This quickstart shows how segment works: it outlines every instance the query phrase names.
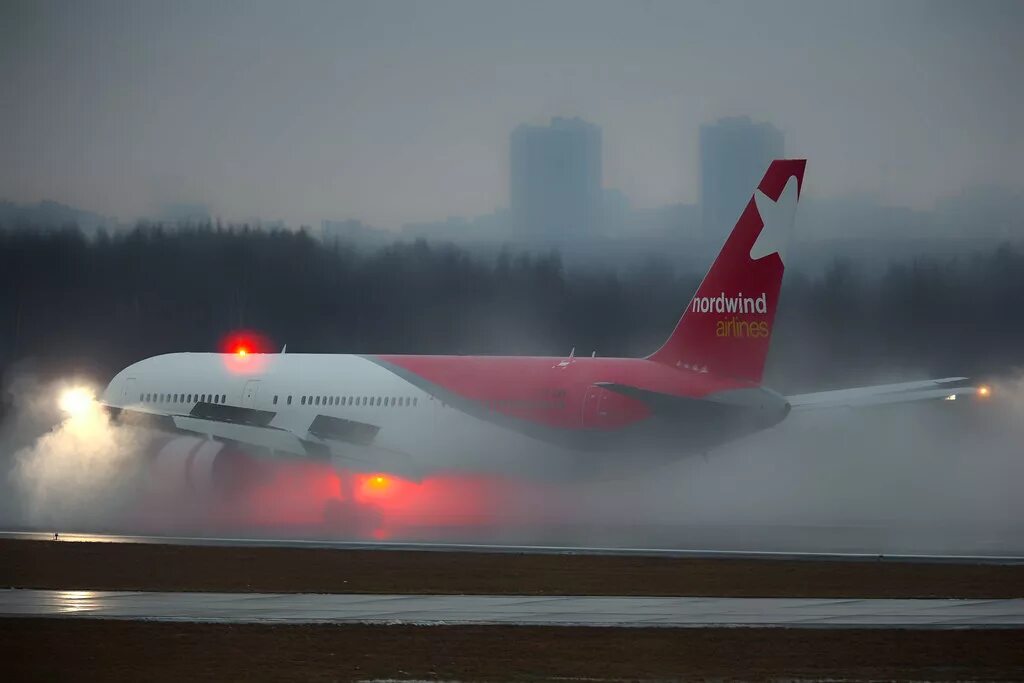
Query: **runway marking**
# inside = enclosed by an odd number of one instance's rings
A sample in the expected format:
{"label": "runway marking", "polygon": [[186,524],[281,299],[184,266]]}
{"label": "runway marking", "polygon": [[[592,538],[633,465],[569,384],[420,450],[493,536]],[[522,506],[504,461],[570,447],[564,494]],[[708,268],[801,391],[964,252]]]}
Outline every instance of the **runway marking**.
{"label": "runway marking", "polygon": [[[907,562],[920,563],[1024,565],[1024,555],[1014,554],[999,555],[931,554],[895,554],[871,552],[810,552],[742,550],[604,547],[406,542],[343,541],[324,539],[286,539],[126,535],[90,533],[60,532],[60,540],[74,542],[97,542],[172,545],[244,547],[273,547],[351,550],[448,552],[607,556],[655,557],[705,559],[755,559],[833,561]],[[0,539],[23,540],[53,540],[53,532],[21,531],[0,531]]]}
{"label": "runway marking", "polygon": [[295,624],[336,623],[429,625],[499,625],[708,628],[721,627],[984,629],[1024,627],[1024,599],[982,600],[947,599],[698,598],[672,597],[521,596],[215,593],[2,589],[0,593],[0,617],[47,617],[233,623],[272,623]]}

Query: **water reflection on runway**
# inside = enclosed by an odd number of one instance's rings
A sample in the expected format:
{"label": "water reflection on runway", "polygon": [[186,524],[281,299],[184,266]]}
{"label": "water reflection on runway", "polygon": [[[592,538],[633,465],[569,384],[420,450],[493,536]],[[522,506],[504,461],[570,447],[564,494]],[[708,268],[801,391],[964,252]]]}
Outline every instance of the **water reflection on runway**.
{"label": "water reflection on runway", "polygon": [[1024,628],[1024,600],[748,598],[541,596],[210,593],[173,592],[72,591],[0,589],[0,617],[61,617],[231,623],[340,623],[433,625],[448,624],[632,627],[751,627],[766,626],[812,628]]}

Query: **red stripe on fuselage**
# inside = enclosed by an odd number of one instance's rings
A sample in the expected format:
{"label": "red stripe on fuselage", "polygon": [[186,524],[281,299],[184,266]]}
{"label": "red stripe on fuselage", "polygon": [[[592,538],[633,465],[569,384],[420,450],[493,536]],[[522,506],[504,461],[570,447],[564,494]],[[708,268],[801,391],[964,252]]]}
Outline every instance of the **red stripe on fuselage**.
{"label": "red stripe on fuselage", "polygon": [[[670,395],[698,398],[714,392],[750,386],[704,373],[677,369],[642,359],[592,358],[456,356],[418,356],[385,355],[374,357],[414,375],[426,383],[443,389],[463,399],[480,403],[489,410],[543,425],[568,429],[591,428],[615,429],[641,421],[651,415],[648,407],[639,400],[593,386],[598,383],[622,384]],[[602,395],[602,414],[584,420],[585,402],[595,392]]]}

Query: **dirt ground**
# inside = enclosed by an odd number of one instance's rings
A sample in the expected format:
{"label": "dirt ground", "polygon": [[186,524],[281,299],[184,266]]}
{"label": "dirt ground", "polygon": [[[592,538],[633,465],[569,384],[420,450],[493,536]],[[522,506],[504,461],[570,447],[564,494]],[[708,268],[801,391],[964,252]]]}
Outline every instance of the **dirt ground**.
{"label": "dirt ground", "polygon": [[888,562],[792,561],[725,559],[691,559],[594,556],[232,547],[0,540],[0,587],[112,590],[397,593],[648,595],[747,597],[924,597],[1003,598],[1024,597],[1024,565],[905,564]]}
{"label": "dirt ground", "polygon": [[1024,630],[975,631],[730,629],[651,629],[551,628],[504,626],[471,627],[226,625],[58,619],[0,619],[0,655],[6,680],[269,680],[438,679],[442,680],[645,679],[812,679],[1019,680],[1024,674]]}

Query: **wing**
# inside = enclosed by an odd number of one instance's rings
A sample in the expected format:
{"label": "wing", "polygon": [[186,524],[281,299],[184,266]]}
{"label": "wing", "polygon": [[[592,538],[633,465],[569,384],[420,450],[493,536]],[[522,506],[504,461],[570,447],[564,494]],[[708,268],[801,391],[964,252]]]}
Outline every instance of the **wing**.
{"label": "wing", "polygon": [[989,391],[987,386],[976,383],[965,377],[950,377],[939,379],[934,379],[892,384],[877,385],[795,395],[786,397],[793,410],[803,410],[823,408],[857,407],[919,401],[949,399],[953,397],[978,395],[987,396]]}
{"label": "wing", "polygon": [[197,435],[265,450],[276,456],[328,460],[338,467],[361,472],[388,472],[416,481],[422,476],[422,471],[410,454],[374,445],[378,426],[322,415],[314,419],[307,432],[299,434],[291,430],[272,425],[276,412],[199,402],[189,414],[171,414],[152,412],[138,408],[106,407],[112,418],[123,423],[164,432]]}

